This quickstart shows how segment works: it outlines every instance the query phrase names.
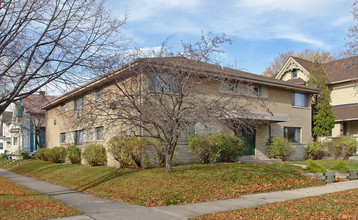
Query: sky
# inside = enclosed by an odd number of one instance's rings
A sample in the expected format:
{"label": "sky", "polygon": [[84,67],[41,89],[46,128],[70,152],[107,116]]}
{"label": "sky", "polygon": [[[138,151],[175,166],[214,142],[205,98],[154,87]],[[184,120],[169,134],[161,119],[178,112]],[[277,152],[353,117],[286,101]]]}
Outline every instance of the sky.
{"label": "sky", "polygon": [[352,8],[353,0],[223,0],[219,1],[215,0],[107,0],[113,13],[120,18],[127,14],[126,36],[135,42],[137,48],[158,48],[164,40],[171,36],[169,43],[173,52],[180,51],[181,41],[190,42],[196,42],[200,40],[201,33],[212,32],[216,34],[224,33],[234,42],[230,45],[226,45],[222,48],[226,53],[217,57],[217,61],[223,65],[257,74],[261,74],[270,64],[279,53],[291,50],[299,52],[307,48],[324,50],[338,53],[344,49],[345,41],[349,28],[353,23]]}

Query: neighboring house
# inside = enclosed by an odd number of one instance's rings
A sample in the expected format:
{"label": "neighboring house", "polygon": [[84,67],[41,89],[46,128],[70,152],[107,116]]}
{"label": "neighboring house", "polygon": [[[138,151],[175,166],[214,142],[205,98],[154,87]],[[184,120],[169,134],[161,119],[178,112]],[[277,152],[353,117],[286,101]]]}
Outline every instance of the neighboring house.
{"label": "neighboring house", "polygon": [[11,139],[9,129],[10,131],[10,127],[12,116],[12,112],[5,111],[1,116],[0,121],[0,154],[4,154],[6,152],[10,151]]}
{"label": "neighboring house", "polygon": [[[265,108],[257,104],[251,115],[244,119],[257,125],[250,131],[246,130],[220,129],[216,128],[212,130],[220,130],[243,137],[249,148],[248,154],[260,159],[267,159],[266,154],[267,148],[266,143],[271,136],[283,136],[289,139],[296,147],[291,159],[303,159],[305,152],[304,144],[312,140],[311,131],[311,105],[308,101],[313,93],[319,93],[320,90],[277,80],[254,74],[206,63],[193,61],[183,58],[174,57],[168,58],[137,59],[110,74],[92,81],[83,86],[64,95],[43,106],[46,111],[46,142],[48,147],[76,145],[82,148],[86,145],[92,143],[106,144],[113,137],[120,134],[122,127],[113,120],[106,124],[104,116],[101,121],[93,120],[89,121],[85,117],[94,105],[102,99],[110,99],[114,91],[120,92],[111,79],[119,76],[123,80],[130,80],[135,90],[140,89],[141,93],[150,92],[155,93],[159,84],[154,81],[149,67],[146,72],[141,71],[135,72],[135,67],[148,60],[169,65],[181,61],[186,64],[182,67],[183,71],[198,72],[208,74],[215,74],[219,77],[230,79],[220,83],[216,81],[210,82],[203,92],[206,96],[211,97],[218,94],[233,97],[233,101],[241,103],[250,103],[254,105],[258,101],[257,96],[243,93],[237,82],[249,83],[265,102]],[[193,155],[187,145],[187,140],[179,143],[174,159],[174,164],[193,163]],[[196,124],[190,134],[201,133],[203,128],[200,124]],[[109,104],[108,108],[113,109],[122,107]],[[109,159],[109,165],[113,165],[113,160]],[[231,117],[240,117],[238,114]],[[161,85],[163,89],[167,88]]]}
{"label": "neighboring house", "polygon": [[[330,137],[336,137],[344,135],[358,138],[358,92],[357,88],[358,72],[358,56],[357,56],[347,58],[322,64],[323,68],[327,77],[328,85],[331,91],[331,103],[333,112],[335,116],[335,126],[332,130]],[[276,79],[283,80],[289,82],[296,83],[300,85],[304,85],[308,82],[312,64],[312,62],[296,57],[290,57],[276,76]]]}
{"label": "neighboring house", "polygon": [[45,93],[41,91],[40,94],[33,94],[21,100],[14,103],[14,109],[13,111],[12,122],[10,126],[11,140],[11,145],[10,152],[14,154],[18,154],[22,151],[32,153],[38,149],[45,146],[46,135],[45,131],[46,123],[45,111],[41,109],[41,106],[47,103],[56,98],[55,96],[51,96],[45,95]]}

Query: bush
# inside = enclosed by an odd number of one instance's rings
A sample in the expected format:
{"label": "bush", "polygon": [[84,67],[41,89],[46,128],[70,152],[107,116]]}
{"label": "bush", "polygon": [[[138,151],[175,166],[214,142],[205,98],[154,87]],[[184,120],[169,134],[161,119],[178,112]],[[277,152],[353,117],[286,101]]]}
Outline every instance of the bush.
{"label": "bush", "polygon": [[53,147],[55,148],[49,149],[49,150],[47,158],[50,161],[54,163],[63,163],[65,162],[67,153],[65,148],[63,147]]}
{"label": "bush", "polygon": [[91,145],[87,145],[84,149],[83,156],[89,165],[94,166],[99,166],[106,165],[107,161],[107,159],[106,150],[104,146],[99,144],[89,144]]}
{"label": "bush", "polygon": [[67,148],[67,156],[69,160],[72,164],[80,164],[81,162],[81,153],[80,149],[76,146],[74,145],[72,145]]}
{"label": "bush", "polygon": [[336,139],[335,139],[328,145],[333,159],[336,160],[341,156],[342,156],[343,160],[346,160],[356,152],[357,148],[357,140],[347,136],[343,136]]}
{"label": "bush", "polygon": [[23,159],[31,159],[31,157],[28,152],[24,152],[22,153]]}
{"label": "bush", "polygon": [[206,133],[208,134],[196,135],[189,138],[189,146],[193,149],[200,159],[202,163],[206,163],[213,162],[211,163],[220,162],[232,162],[236,161],[237,157],[244,154],[247,150],[243,141],[243,140],[235,136],[217,134],[213,133]]}
{"label": "bush", "polygon": [[113,138],[108,144],[108,149],[111,154],[112,154],[116,161],[118,161],[120,165],[120,167],[131,167],[133,166],[137,168],[144,168],[143,154],[143,150],[145,146],[146,146],[148,142],[147,139],[143,138],[139,138],[134,136],[120,136]]}
{"label": "bush", "polygon": [[323,158],[325,156],[324,145],[319,142],[310,142],[306,144],[306,151],[307,149],[306,159],[318,160]]}
{"label": "bush", "polygon": [[49,156],[51,149],[47,148],[42,148],[38,149],[35,153],[35,159],[40,160],[48,161],[49,160]]}
{"label": "bush", "polygon": [[310,161],[308,166],[303,170],[306,172],[310,172],[314,173],[319,172],[326,172],[326,169],[321,166],[318,164],[312,161]]}
{"label": "bush", "polygon": [[288,140],[282,137],[276,136],[271,138],[270,138],[267,144],[268,146],[267,154],[269,158],[286,160],[290,155],[291,154],[294,147],[290,144]]}
{"label": "bush", "polygon": [[341,161],[331,166],[329,169],[334,170],[349,170],[349,169],[344,161]]}

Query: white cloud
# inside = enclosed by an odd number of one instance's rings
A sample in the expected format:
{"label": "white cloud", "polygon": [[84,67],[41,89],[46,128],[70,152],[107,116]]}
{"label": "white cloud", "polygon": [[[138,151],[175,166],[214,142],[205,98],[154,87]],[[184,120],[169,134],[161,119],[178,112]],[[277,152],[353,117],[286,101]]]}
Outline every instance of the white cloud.
{"label": "white cloud", "polygon": [[309,44],[316,47],[328,47],[328,43],[324,41],[329,41],[327,36],[332,35],[334,31],[342,31],[352,19],[350,13],[352,0],[302,0],[298,1],[290,0],[242,0],[238,1],[234,0],[220,1],[184,0],[127,0],[126,5],[129,15],[129,25],[130,29],[136,28],[136,31],[142,34],[159,34],[168,35],[181,33],[183,34],[200,35],[202,30],[223,33],[243,39],[265,40],[270,39],[290,39],[290,40]]}

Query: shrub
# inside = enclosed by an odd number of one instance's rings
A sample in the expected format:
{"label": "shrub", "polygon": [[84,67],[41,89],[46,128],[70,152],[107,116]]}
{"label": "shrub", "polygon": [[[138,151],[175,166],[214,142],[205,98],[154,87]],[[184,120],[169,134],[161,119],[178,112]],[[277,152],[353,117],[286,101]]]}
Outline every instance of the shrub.
{"label": "shrub", "polygon": [[63,163],[65,162],[67,153],[65,148],[63,147],[55,147],[51,149],[49,149],[48,156],[48,160],[54,163]]}
{"label": "shrub", "polygon": [[270,138],[268,142],[268,147],[267,154],[269,158],[279,159],[286,160],[290,155],[291,154],[294,147],[290,144],[288,140],[282,137],[276,136],[271,138]]}
{"label": "shrub", "polygon": [[238,156],[243,155],[247,149],[246,148],[243,140],[235,136],[217,134],[213,133],[206,133],[208,134],[196,135],[189,138],[189,146],[193,149],[200,159],[202,163],[217,162],[234,162]]}
{"label": "shrub", "polygon": [[143,154],[143,150],[145,146],[146,146],[148,141],[144,138],[140,138],[133,136],[120,136],[113,138],[108,144],[108,148],[110,153],[112,154],[116,161],[118,161],[120,165],[120,167],[129,167],[134,166],[137,168],[144,168]]}
{"label": "shrub", "polygon": [[331,166],[329,169],[334,170],[349,170],[349,169],[344,161],[341,161]]}
{"label": "shrub", "polygon": [[357,141],[354,139],[350,137],[346,136],[343,136],[336,139],[335,139],[328,145],[333,159],[336,160],[341,156],[342,156],[343,160],[348,160],[349,157],[353,155],[356,151],[357,147]]}
{"label": "shrub", "polygon": [[324,145],[319,142],[310,142],[306,144],[306,151],[307,149],[306,159],[318,160],[323,158],[325,156]]}
{"label": "shrub", "polygon": [[68,158],[72,164],[80,164],[81,162],[81,153],[80,149],[76,146],[74,145],[72,145],[67,148],[67,156]]}
{"label": "shrub", "polygon": [[99,166],[106,165],[107,161],[107,159],[106,150],[104,146],[99,144],[89,144],[91,145],[87,145],[84,149],[84,151],[82,155],[89,165],[94,166]]}
{"label": "shrub", "polygon": [[51,150],[52,149],[46,148],[42,148],[38,149],[35,153],[35,159],[40,160],[48,161],[49,159],[49,154]]}
{"label": "shrub", "polygon": [[28,152],[24,152],[22,153],[23,159],[31,159],[31,157]]}
{"label": "shrub", "polygon": [[326,172],[326,169],[324,168],[320,165],[312,161],[310,161],[308,165],[304,170],[306,172],[313,172],[311,173],[320,172]]}

